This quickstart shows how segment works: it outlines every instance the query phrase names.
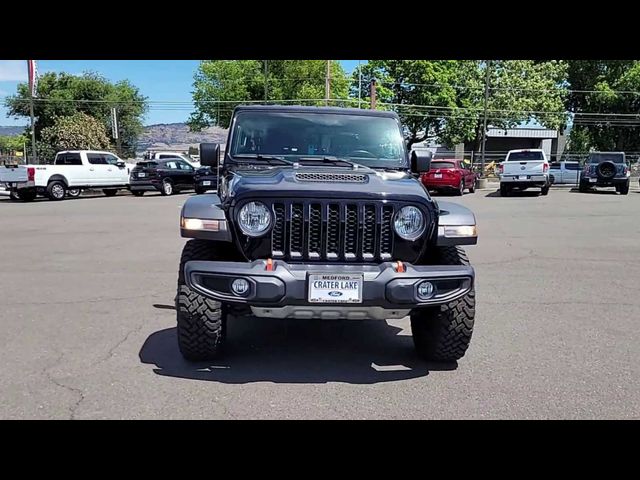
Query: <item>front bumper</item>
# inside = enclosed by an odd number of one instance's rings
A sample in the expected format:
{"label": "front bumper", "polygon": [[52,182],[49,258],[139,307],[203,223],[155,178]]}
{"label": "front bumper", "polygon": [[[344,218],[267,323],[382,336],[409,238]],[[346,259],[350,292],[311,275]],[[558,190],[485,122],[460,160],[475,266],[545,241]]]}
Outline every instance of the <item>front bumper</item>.
{"label": "front bumper", "polygon": [[[410,309],[423,306],[439,305],[453,301],[465,295],[474,287],[475,270],[469,266],[416,266],[404,263],[405,272],[397,272],[395,262],[367,265],[288,264],[282,261],[274,261],[272,271],[266,270],[267,264],[264,260],[257,260],[250,263],[241,262],[190,261],[185,264],[185,278],[189,287],[207,297],[220,301],[258,307],[312,306],[315,310],[338,305],[345,307],[381,307],[385,309]],[[363,274],[362,303],[354,304],[326,303],[308,303],[308,280],[310,274]],[[243,296],[234,295],[231,290],[231,282],[238,278],[244,278],[250,283],[249,291]],[[426,280],[435,285],[435,292],[428,300],[418,297],[417,285]]]}

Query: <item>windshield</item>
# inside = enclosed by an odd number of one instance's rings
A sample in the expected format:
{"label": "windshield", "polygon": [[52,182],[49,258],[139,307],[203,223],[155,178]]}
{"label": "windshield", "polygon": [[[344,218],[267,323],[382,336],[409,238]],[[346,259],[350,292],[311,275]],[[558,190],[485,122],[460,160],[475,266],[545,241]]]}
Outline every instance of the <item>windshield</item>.
{"label": "windshield", "polygon": [[[354,162],[371,167],[388,168],[407,168],[403,139],[397,119],[388,117],[328,113],[247,111],[238,114],[235,121],[230,156],[242,159],[261,156],[273,156],[292,161],[302,158],[314,158],[334,157],[352,160]],[[257,163],[265,160],[257,158],[253,161]]]}
{"label": "windshield", "polygon": [[521,152],[513,152],[508,156],[507,161],[529,161],[544,160],[543,152],[539,151],[525,151]]}
{"label": "windshield", "polygon": [[606,161],[610,161],[616,163],[624,163],[624,153],[596,153],[594,154],[590,154],[588,159],[588,163],[597,164]]}
{"label": "windshield", "polygon": [[434,161],[431,164],[431,169],[438,169],[455,168],[455,164],[454,162]]}

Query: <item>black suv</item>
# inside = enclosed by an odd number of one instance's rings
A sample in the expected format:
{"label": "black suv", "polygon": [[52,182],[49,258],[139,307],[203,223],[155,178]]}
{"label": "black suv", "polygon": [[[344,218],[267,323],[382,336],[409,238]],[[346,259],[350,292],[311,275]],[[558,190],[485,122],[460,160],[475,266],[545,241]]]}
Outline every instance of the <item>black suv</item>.
{"label": "black suv", "polygon": [[194,182],[195,184],[195,190],[197,194],[201,194],[207,191],[212,190],[217,190],[217,180],[218,182],[217,168],[209,166],[203,166],[195,170]]}
{"label": "black suv", "polygon": [[142,196],[147,191],[158,191],[163,195],[171,195],[174,193],[178,193],[182,190],[194,190],[195,168],[180,158],[168,158],[157,160],[149,160],[138,162],[130,174],[130,184],[129,188],[132,194],[136,196]]}
{"label": "black suv", "polygon": [[[196,195],[186,200],[181,213],[181,236],[191,238],[183,248],[179,270],[176,301],[178,344],[182,355],[189,360],[206,360],[219,354],[225,340],[226,321],[240,315],[274,318],[307,319],[383,319],[410,317],[415,347],[427,359],[451,362],[463,357],[471,339],[475,314],[474,270],[460,245],[477,243],[475,215],[459,204],[434,201],[416,176],[429,170],[431,153],[415,151],[410,158],[403,141],[401,123],[395,112],[321,107],[238,106],[233,113],[219,185],[219,194]],[[218,168],[220,150],[218,144],[200,144],[200,163]]]}
{"label": "black suv", "polygon": [[579,189],[580,192],[586,192],[593,187],[615,187],[616,192],[627,195],[629,191],[630,181],[630,168],[626,161],[625,152],[594,152],[589,154],[580,178]]}

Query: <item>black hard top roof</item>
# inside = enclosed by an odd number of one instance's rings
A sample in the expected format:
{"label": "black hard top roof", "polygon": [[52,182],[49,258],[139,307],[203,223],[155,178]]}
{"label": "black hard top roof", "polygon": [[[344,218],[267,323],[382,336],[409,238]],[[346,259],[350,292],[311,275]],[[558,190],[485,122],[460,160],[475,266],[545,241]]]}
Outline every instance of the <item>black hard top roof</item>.
{"label": "black hard top roof", "polygon": [[371,116],[382,117],[386,117],[398,119],[398,115],[394,112],[366,109],[331,107],[318,107],[295,105],[240,105],[235,108],[235,114],[244,111],[263,111],[286,112],[316,113],[333,114]]}

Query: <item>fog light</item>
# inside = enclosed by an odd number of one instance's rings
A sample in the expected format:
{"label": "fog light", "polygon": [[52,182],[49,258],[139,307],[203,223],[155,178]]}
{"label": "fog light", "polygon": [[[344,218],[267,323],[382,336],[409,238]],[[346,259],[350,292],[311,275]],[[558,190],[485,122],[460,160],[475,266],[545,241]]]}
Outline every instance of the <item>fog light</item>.
{"label": "fog light", "polygon": [[233,280],[231,287],[232,291],[237,295],[243,295],[248,292],[249,288],[249,283],[246,279],[240,278]]}
{"label": "fog light", "polygon": [[425,281],[418,285],[418,296],[425,299],[431,297],[435,291],[435,287],[434,286],[431,282]]}

